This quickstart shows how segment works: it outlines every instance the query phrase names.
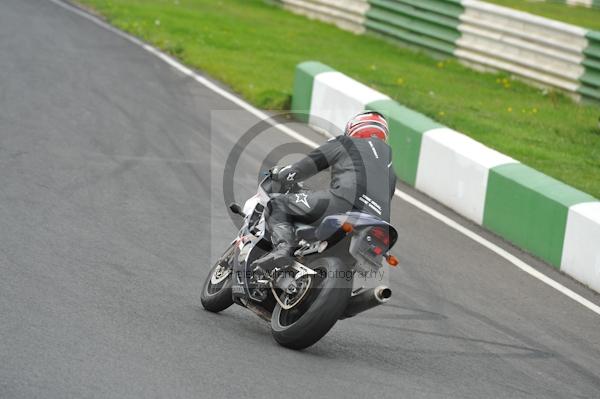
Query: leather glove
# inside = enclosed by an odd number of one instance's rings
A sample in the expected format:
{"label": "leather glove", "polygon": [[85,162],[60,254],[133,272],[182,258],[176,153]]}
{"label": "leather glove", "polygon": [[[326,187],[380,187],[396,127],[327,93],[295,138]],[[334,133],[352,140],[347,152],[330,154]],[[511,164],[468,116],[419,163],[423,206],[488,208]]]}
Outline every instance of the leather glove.
{"label": "leather glove", "polygon": [[282,167],[283,166],[277,166],[273,167],[270,171],[271,177],[273,181],[282,181],[289,180],[287,181],[292,181],[295,179],[289,179],[289,175],[288,172],[292,170],[290,165]]}

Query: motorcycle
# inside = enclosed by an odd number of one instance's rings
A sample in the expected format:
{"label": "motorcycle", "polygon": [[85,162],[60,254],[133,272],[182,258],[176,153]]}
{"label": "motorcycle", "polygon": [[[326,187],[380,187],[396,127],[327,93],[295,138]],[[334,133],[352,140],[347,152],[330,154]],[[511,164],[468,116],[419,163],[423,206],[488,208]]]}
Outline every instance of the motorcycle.
{"label": "motorcycle", "polygon": [[299,183],[285,188],[268,174],[259,184],[257,194],[246,201],[244,207],[234,203],[230,205],[230,210],[243,218],[243,223],[237,236],[210,270],[202,288],[201,303],[208,312],[220,312],[236,304],[252,311],[271,325],[272,337],[282,346],[294,349],[304,349],[319,341],[334,325],[338,320],[348,318],[385,303],[390,299],[392,292],[388,286],[380,284],[384,259],[393,267],[399,263],[389,252],[397,240],[397,231],[388,223],[370,214],[354,211],[324,217],[318,226],[295,224],[295,230],[298,241],[292,264],[269,271],[252,267],[253,262],[273,250],[265,219],[268,201],[285,189],[285,193],[301,193],[304,189]]}

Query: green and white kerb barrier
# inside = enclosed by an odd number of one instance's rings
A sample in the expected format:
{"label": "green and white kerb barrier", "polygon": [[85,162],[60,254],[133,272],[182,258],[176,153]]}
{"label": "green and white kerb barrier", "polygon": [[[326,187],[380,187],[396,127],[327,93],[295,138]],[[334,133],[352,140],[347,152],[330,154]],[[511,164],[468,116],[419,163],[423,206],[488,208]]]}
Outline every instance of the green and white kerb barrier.
{"label": "green and white kerb barrier", "polygon": [[508,72],[548,86],[559,88],[578,97],[600,102],[600,33],[508,8],[476,0],[281,0],[285,7],[299,13],[335,23],[342,28],[360,33],[366,30],[378,33],[407,44],[424,48],[441,54],[453,56],[468,63]]}
{"label": "green and white kerb barrier", "polygon": [[600,8],[600,0],[540,0],[542,1],[552,3],[558,3],[565,4],[573,6],[581,6],[589,8]]}
{"label": "green and white kerb barrier", "polygon": [[386,96],[321,63],[310,61],[297,65],[291,110],[303,121],[334,134],[340,134],[349,118],[361,111],[367,109],[379,111],[389,119],[391,133],[390,141],[393,151],[393,166],[400,179],[476,223],[485,227],[563,271],[600,293],[600,202],[594,198],[526,166],[517,161],[397,103]]}

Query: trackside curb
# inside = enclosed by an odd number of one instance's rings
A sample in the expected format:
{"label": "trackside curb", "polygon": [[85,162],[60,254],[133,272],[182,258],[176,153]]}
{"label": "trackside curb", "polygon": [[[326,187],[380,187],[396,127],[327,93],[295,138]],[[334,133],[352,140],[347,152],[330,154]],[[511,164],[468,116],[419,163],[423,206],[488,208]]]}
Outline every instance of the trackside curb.
{"label": "trackside curb", "polygon": [[297,66],[293,97],[293,112],[304,113],[302,120],[322,129],[338,132],[342,131],[346,120],[361,110],[372,109],[381,112],[389,119],[391,132],[390,143],[394,152],[394,168],[399,178],[465,217],[488,229],[568,274],[600,293],[600,202],[595,198],[524,165],[519,162],[396,102],[323,64],[310,61]]}

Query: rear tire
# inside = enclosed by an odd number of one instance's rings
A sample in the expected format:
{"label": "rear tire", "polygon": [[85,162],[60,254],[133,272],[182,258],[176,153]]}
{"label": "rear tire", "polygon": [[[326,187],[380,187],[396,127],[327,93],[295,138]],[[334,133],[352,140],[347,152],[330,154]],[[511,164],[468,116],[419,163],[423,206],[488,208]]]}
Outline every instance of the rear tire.
{"label": "rear tire", "polygon": [[[233,274],[231,264],[229,258],[233,250],[233,245],[225,253],[216,263],[211,269],[204,283],[201,295],[201,303],[205,310],[215,313],[222,311],[233,305],[232,290],[232,280]],[[225,273],[229,274],[222,278]],[[218,281],[218,283],[213,282]]]}
{"label": "rear tire", "polygon": [[306,265],[319,273],[313,277],[312,286],[304,299],[291,309],[285,310],[278,304],[276,305],[271,318],[271,329],[274,339],[282,346],[297,350],[306,348],[316,343],[333,327],[345,310],[351,295],[352,285],[352,279],[347,277],[347,268],[338,258],[320,258]]}

